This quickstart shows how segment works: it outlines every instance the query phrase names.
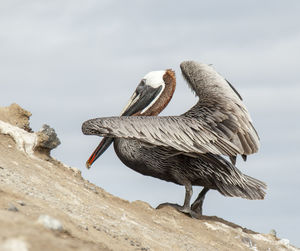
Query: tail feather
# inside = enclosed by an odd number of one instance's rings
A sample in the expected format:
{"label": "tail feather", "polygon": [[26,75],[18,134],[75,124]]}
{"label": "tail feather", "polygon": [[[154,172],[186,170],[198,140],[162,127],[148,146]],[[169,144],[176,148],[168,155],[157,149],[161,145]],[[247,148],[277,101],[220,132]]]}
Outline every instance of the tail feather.
{"label": "tail feather", "polygon": [[222,195],[232,197],[239,197],[251,200],[263,200],[266,194],[265,190],[267,189],[267,185],[263,182],[259,180],[244,174],[240,173],[242,177],[242,178],[239,183],[239,184],[216,182],[217,189]]}
{"label": "tail feather", "polygon": [[208,169],[213,169],[208,173],[210,173],[215,187],[222,195],[232,197],[239,197],[251,200],[263,200],[266,194],[267,185],[263,182],[259,180],[244,174],[232,164],[221,156],[210,154],[205,154],[205,157],[203,154],[202,159],[205,159],[210,165],[207,166]]}

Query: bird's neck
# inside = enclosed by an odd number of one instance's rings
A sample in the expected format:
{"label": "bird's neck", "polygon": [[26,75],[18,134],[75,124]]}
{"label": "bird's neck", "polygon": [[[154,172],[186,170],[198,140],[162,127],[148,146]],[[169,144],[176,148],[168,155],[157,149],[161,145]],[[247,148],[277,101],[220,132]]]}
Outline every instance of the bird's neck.
{"label": "bird's neck", "polygon": [[176,86],[176,81],[175,72],[170,69],[168,69],[164,75],[163,78],[165,83],[165,87],[159,98],[157,100],[143,115],[144,116],[156,116],[167,106],[171,99],[175,90]]}

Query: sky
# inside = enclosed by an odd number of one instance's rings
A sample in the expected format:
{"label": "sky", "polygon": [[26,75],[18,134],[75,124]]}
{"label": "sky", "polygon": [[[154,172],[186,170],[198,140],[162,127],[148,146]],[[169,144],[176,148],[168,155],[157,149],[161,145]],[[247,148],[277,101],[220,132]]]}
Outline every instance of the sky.
{"label": "sky", "polygon": [[[262,201],[253,201],[237,198],[227,198],[215,191],[208,191],[203,209],[204,215],[215,215],[262,233],[268,233],[274,228],[280,238],[286,238],[299,248],[300,202],[298,195],[300,188],[299,161],[300,137],[300,85],[299,81],[300,51],[300,4],[299,0],[283,1],[234,0],[222,1],[137,1],[87,0],[57,1],[27,1],[5,0],[0,2],[0,107],[17,103],[32,113],[31,126],[35,131],[48,124],[55,129],[62,143],[51,155],[68,165],[81,169],[83,177],[116,196],[132,201],[143,200],[155,207],[160,203],[166,202],[183,203],[184,195],[183,187],[139,174],[124,166],[115,154],[112,147],[96,161],[90,170],[86,170],[85,162],[101,139],[95,136],[84,136],[81,132],[81,123],[88,119],[109,116],[118,116],[143,76],[150,71],[171,68],[176,71],[177,87],[173,98],[161,115],[178,115],[188,110],[197,100],[182,78],[179,66],[183,60],[194,60],[213,65],[218,72],[229,80],[242,96],[261,139],[261,148],[258,153],[248,157],[248,162],[238,161],[237,166],[241,171],[267,183],[268,187],[266,199]],[[201,188],[196,187],[193,192],[196,197]]]}

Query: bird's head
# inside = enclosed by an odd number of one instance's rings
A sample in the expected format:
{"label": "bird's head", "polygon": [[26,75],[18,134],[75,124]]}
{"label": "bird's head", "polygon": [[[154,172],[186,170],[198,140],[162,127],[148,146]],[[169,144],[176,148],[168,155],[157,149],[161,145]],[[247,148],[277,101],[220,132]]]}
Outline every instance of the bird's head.
{"label": "bird's head", "polygon": [[130,99],[128,103],[122,111],[121,116],[155,116],[159,114],[167,105],[171,99],[175,90],[176,83],[175,73],[169,69],[164,71],[153,71],[146,74],[137,87],[135,91]]}
{"label": "bird's head", "polygon": [[[155,116],[159,114],[167,105],[171,99],[175,90],[176,84],[175,72],[170,69],[163,71],[153,71],[145,75],[137,87],[130,99],[128,103],[122,111],[121,116]],[[92,154],[86,163],[88,169],[106,150],[110,146],[114,139],[109,137],[104,137],[98,146]]]}

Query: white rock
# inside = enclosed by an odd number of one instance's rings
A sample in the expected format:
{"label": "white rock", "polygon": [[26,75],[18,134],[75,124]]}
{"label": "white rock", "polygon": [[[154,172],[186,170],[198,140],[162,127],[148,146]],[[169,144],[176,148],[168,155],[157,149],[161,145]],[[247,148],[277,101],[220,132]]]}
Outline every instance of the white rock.
{"label": "white rock", "polygon": [[291,242],[287,239],[283,239],[279,240],[279,243],[285,245],[289,245],[290,243]]}
{"label": "white rock", "polygon": [[15,238],[11,238],[4,241],[5,242],[0,243],[0,250],[3,251],[28,251],[28,247],[27,243],[20,239]]}
{"label": "white rock", "polygon": [[31,156],[33,156],[33,154],[34,150],[33,150],[37,143],[37,135],[34,133],[30,133],[22,129],[5,122],[1,121],[0,122],[0,132],[4,134],[10,135],[14,140],[15,141],[18,148],[26,153]]}
{"label": "white rock", "polygon": [[40,215],[38,219],[38,223],[41,224],[45,227],[52,230],[61,231],[63,230],[63,227],[60,221],[48,215]]}

